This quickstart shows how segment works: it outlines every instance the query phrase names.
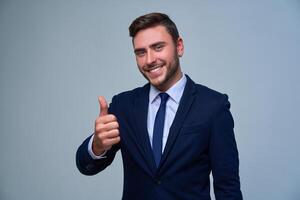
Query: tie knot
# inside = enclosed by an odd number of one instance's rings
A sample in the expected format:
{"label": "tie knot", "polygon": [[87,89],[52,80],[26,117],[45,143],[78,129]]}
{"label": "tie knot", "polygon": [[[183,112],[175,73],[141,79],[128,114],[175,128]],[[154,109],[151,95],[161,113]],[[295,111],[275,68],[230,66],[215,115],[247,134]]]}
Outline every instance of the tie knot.
{"label": "tie knot", "polygon": [[165,104],[167,101],[169,97],[170,96],[166,93],[160,93],[159,95],[161,99],[161,104]]}

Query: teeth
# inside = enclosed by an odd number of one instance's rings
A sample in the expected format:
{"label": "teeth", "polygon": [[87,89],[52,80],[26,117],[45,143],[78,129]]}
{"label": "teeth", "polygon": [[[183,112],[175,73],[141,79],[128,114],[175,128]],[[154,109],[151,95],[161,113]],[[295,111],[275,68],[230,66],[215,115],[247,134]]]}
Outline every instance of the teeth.
{"label": "teeth", "polygon": [[159,68],[155,68],[155,69],[150,70],[150,72],[155,72],[159,70]]}

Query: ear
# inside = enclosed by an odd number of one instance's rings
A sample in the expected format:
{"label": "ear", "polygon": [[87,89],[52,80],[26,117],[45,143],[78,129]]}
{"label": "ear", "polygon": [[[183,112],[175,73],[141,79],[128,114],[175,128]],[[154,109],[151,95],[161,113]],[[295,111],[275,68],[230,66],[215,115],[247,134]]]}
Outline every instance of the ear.
{"label": "ear", "polygon": [[180,37],[178,37],[177,42],[177,53],[179,57],[182,57],[184,52],[184,48],[183,39]]}

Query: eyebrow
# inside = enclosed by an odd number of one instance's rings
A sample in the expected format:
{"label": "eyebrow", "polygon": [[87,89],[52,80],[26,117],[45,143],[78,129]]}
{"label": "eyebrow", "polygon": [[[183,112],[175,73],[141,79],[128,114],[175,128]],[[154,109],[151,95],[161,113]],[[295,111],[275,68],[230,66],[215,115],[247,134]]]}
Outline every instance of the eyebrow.
{"label": "eyebrow", "polygon": [[[167,42],[160,41],[155,43],[154,43],[150,45],[150,48],[153,48],[159,45],[165,45],[166,43]],[[140,52],[145,50],[145,48],[138,48],[134,49],[134,51],[135,53]]]}
{"label": "eyebrow", "polygon": [[152,48],[153,48],[160,45],[165,45],[166,43],[167,42],[160,41],[155,43],[149,46]]}

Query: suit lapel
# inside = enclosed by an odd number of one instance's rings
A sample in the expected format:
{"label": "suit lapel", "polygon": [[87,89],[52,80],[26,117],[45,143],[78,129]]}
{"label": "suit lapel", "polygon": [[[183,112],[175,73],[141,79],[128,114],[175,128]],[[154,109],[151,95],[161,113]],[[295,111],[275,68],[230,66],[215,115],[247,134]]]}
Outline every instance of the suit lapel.
{"label": "suit lapel", "polygon": [[195,97],[195,84],[186,74],[187,80],[186,85],[177,111],[173,122],[170,128],[170,129],[167,141],[162,157],[159,167],[160,168],[162,166],[171,150],[183,124],[185,118],[190,109]]}
{"label": "suit lapel", "polygon": [[152,172],[154,172],[156,168],[155,162],[150,142],[149,137],[147,126],[148,105],[149,103],[149,93],[150,85],[148,84],[143,87],[143,88],[140,94],[136,97],[134,106],[134,110],[135,122],[137,129],[135,132],[137,140],[137,145],[139,149],[146,161]]}

